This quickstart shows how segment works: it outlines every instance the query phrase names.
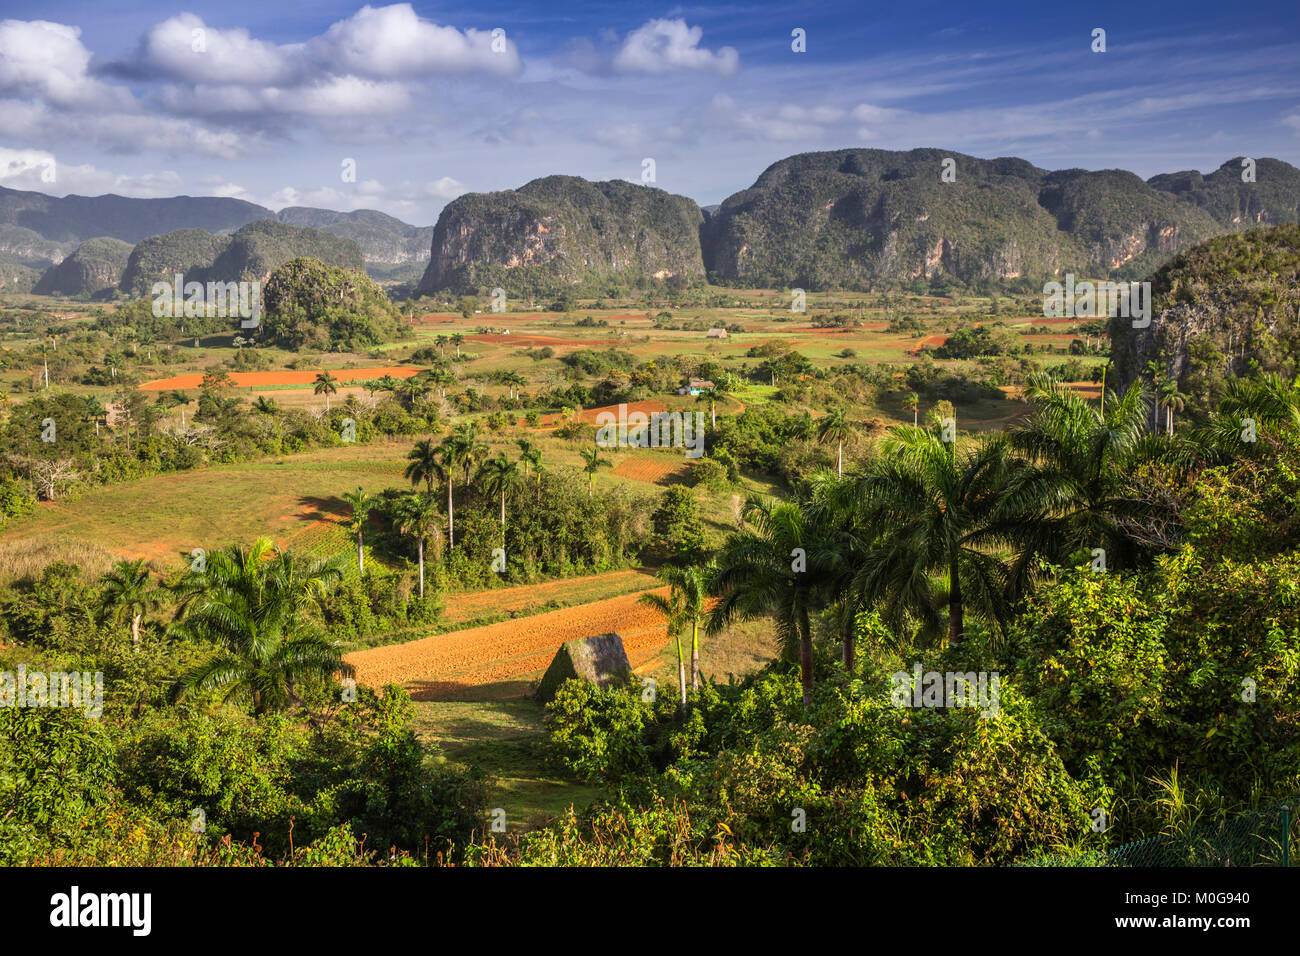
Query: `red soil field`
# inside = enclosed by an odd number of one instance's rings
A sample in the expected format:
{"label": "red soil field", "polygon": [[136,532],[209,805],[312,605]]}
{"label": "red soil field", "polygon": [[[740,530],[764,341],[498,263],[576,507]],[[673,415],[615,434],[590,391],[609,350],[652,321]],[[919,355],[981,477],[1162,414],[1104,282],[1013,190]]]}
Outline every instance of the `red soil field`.
{"label": "red soil field", "polygon": [[679,479],[683,462],[668,460],[661,456],[634,456],[622,458],[613,469],[613,474],[629,479],[656,485],[668,485]]}
{"label": "red soil field", "polygon": [[[356,668],[355,679],[361,684],[378,688],[390,682],[405,685],[417,701],[449,697],[483,685],[520,680],[545,669],[562,643],[571,639],[613,632],[620,634],[633,669],[648,663],[669,640],[662,615],[638,603],[637,593],[624,596],[471,629],[441,634],[406,643],[362,650],[344,656]],[[662,587],[646,593],[668,593]]]}
{"label": "red soil field", "polygon": [[[319,370],[290,371],[231,373],[231,377],[237,387],[296,385],[311,387]],[[422,370],[417,366],[389,367],[357,369],[330,369],[330,374],[339,381],[344,382],[381,378],[387,375],[397,378],[410,378]],[[142,383],[138,390],[151,391],[160,391],[176,389],[196,388],[201,385],[203,376],[200,372]]]}
{"label": "red soil field", "polygon": [[[667,406],[661,402],[656,400],[627,403],[627,414],[638,411],[643,412],[648,415],[667,410]],[[598,415],[603,412],[610,412],[617,417],[619,405],[610,405],[581,410],[578,415],[580,421],[590,424],[596,424]],[[541,416],[540,424],[544,426],[560,424],[561,418],[560,413],[552,413]]]}
{"label": "red soil field", "polygon": [[490,344],[514,344],[524,346],[599,346],[606,347],[618,344],[618,338],[613,336],[605,338],[564,338],[523,333],[517,334],[485,333],[466,336],[468,341],[479,342]]}
{"label": "red soil field", "polygon": [[908,354],[913,355],[919,354],[921,350],[924,346],[939,346],[945,343],[949,336],[946,334],[937,334],[924,337],[908,349]]}

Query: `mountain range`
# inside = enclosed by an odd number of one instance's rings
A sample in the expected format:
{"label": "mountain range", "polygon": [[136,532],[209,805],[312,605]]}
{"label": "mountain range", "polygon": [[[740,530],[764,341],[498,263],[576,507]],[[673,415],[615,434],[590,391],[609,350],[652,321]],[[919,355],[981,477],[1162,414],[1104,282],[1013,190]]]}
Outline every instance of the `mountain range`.
{"label": "mountain range", "polygon": [[177,197],[154,199],[137,199],[113,195],[52,197],[41,193],[0,188],[0,263],[46,269],[59,263],[88,239],[111,238],[134,244],[151,237],[188,229],[201,229],[214,235],[229,235],[253,221],[270,220],[297,227],[307,227],[357,242],[366,262],[381,266],[398,266],[428,259],[432,227],[415,227],[374,209],[344,212],[306,207],[288,207],[277,213],[265,207],[242,200],[218,197]]}
{"label": "mountain range", "polygon": [[[866,289],[878,282],[894,284],[948,278],[963,282],[1075,274],[1133,279],[1149,274],[1179,252],[1208,238],[1258,225],[1300,222],[1300,170],[1277,159],[1231,159],[1209,174],[1186,170],[1142,178],[1124,170],[1044,170],[1018,158],[983,159],[949,151],[848,149],[794,155],[770,165],[749,188],[703,210],[692,199],[628,181],[592,182],[572,176],[547,176],[512,190],[462,195],[446,206],[434,227],[416,227],[371,209],[343,213],[302,206],[273,211],[238,199],[182,197],[140,200],[114,196],[60,198],[0,188],[0,264],[46,267],[37,289],[103,291],[123,251],[108,238],[135,245],[118,277],[118,288],[133,293],[168,263],[188,259],[204,268],[262,273],[255,250],[232,240],[253,222],[309,231],[271,233],[265,224],[246,237],[301,256],[324,248],[335,266],[355,261],[344,246],[333,247],[321,234],[355,244],[372,276],[414,280],[421,267],[418,292],[475,292],[499,286],[517,296],[583,290],[602,294],[661,278],[679,282],[714,281],[745,286]],[[15,272],[11,285],[28,281]]]}

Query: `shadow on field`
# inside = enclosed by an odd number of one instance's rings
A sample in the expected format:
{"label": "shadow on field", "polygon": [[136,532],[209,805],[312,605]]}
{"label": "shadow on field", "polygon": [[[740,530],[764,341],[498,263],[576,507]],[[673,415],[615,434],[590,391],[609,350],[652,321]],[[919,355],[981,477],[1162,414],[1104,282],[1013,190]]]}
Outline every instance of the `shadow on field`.
{"label": "shadow on field", "polygon": [[299,509],[296,515],[297,520],[307,522],[330,521],[346,517],[349,508],[342,498],[335,496],[324,497],[310,496],[299,496],[298,501]]}
{"label": "shadow on field", "polygon": [[517,679],[484,684],[470,685],[457,681],[441,681],[419,680],[407,682],[405,686],[414,700],[472,702],[528,697],[534,691],[534,681]]}

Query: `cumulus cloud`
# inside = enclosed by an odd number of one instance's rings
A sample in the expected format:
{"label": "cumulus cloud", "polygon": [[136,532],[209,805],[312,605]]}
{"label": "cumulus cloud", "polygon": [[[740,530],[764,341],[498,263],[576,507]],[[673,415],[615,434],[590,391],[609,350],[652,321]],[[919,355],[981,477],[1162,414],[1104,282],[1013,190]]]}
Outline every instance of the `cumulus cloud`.
{"label": "cumulus cloud", "polygon": [[490,31],[460,30],[421,19],[408,2],[378,8],[365,6],[350,18],[335,23],[323,35],[308,42],[303,49],[312,62],[338,72],[375,77],[412,77],[440,73],[462,73],[478,71],[501,75],[515,75],[522,69],[517,49],[502,29]]}
{"label": "cumulus cloud", "polygon": [[243,29],[225,30],[207,26],[201,18],[191,13],[183,13],[153,26],[142,39],[133,72],[147,72],[192,83],[226,85],[232,83],[250,87],[283,84],[293,76],[289,53],[294,48],[283,48],[254,39]]}
{"label": "cumulus cloud", "polygon": [[711,51],[700,46],[703,35],[702,28],[689,26],[683,19],[655,19],[647,22],[626,36],[612,61],[613,68],[619,72],[659,74],[683,70],[703,70],[725,75],[735,73],[739,64],[739,53],[730,46]]}
{"label": "cumulus cloud", "polygon": [[80,28],[44,21],[24,21],[8,19],[0,22],[0,94],[37,97],[59,106],[67,107],[116,100],[122,102],[130,98],[88,75],[91,54],[80,41]]}

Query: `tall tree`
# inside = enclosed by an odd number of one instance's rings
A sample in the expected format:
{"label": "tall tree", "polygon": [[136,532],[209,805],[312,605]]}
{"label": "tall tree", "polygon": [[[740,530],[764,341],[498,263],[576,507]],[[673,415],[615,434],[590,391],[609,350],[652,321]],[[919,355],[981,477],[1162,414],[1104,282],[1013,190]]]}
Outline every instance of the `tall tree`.
{"label": "tall tree", "polygon": [[330,408],[330,396],[338,392],[338,381],[329,371],[321,371],[317,375],[314,381],[314,394],[319,395],[324,394],[327,402],[326,411],[328,412]]}
{"label": "tall tree", "polygon": [[920,400],[919,395],[915,392],[911,392],[905,396],[903,404],[905,409],[913,411],[914,417],[914,427],[918,427],[919,405]]}
{"label": "tall tree", "polygon": [[822,537],[823,526],[811,521],[804,505],[797,501],[773,503],[752,498],[742,512],[743,527],[726,540],[717,555],[711,590],[718,598],[709,615],[709,633],[715,633],[736,620],[770,614],[775,622],[777,637],[784,660],[799,660],[805,706],[811,705],[814,687],[812,631],[812,616],[825,602],[826,587],[836,562],[836,552]]}
{"label": "tall tree", "polygon": [[846,410],[842,407],[837,407],[830,410],[820,421],[818,431],[819,441],[824,444],[834,442],[837,448],[836,469],[837,476],[843,476],[842,462],[843,444],[857,436],[858,432],[856,427],[847,417]]}
{"label": "tall tree", "polygon": [[132,561],[121,560],[103,577],[102,608],[117,624],[129,618],[133,647],[137,652],[141,646],[141,623],[145,615],[163,604],[164,593],[151,581],[145,558]]}
{"label": "tall tree", "polygon": [[371,496],[359,485],[355,492],[346,492],[341,496],[351,507],[352,511],[351,520],[349,524],[349,531],[356,535],[358,550],[358,567],[359,575],[364,575],[364,532],[373,503]]}
{"label": "tall tree", "polygon": [[182,637],[214,643],[218,648],[210,659],[180,676],[169,691],[173,701],[195,693],[224,691],[223,701],[241,697],[250,700],[255,716],[288,707],[296,697],[295,687],[306,678],[327,679],[338,672],[350,677],[354,669],[342,659],[342,646],[330,639],[319,625],[318,602],[342,577],[342,556],[321,560],[301,560],[290,551],[277,552],[269,538],[262,538],[246,549],[235,546],[208,555],[203,571],[191,569],[176,586],[182,609],[171,629]]}
{"label": "tall tree", "polygon": [[679,709],[684,710],[687,704],[686,671],[681,637],[685,622],[685,611],[682,605],[682,596],[680,592],[671,589],[667,595],[649,592],[638,595],[638,602],[657,611],[664,616],[668,635],[675,642],[678,668],[679,702]]}
{"label": "tall tree", "polygon": [[518,463],[509,459],[503,451],[497,457],[484,462],[480,468],[480,477],[488,493],[499,497],[500,505],[500,520],[504,542],[506,523],[506,494],[519,483],[520,475]]}
{"label": "tall tree", "polygon": [[[897,628],[911,615],[936,629],[942,626],[942,607],[947,606],[949,646],[957,646],[963,638],[967,608],[972,605],[988,618],[1004,624],[1009,570],[996,555],[1006,541],[1007,531],[997,520],[1010,462],[1004,442],[994,439],[961,443],[938,419],[926,427],[899,426],[882,441],[882,454],[841,490],[828,493],[835,503],[849,502],[843,527],[862,529],[870,536],[862,542],[854,558],[853,591],[861,608],[879,607]],[[946,579],[946,594],[935,584]]]}
{"label": "tall tree", "polygon": [[685,623],[689,623],[691,627],[691,687],[697,691],[701,685],[699,659],[699,634],[709,595],[709,570],[698,565],[676,566],[669,565],[661,568],[657,574],[677,595]]}
{"label": "tall tree", "polygon": [[416,538],[417,546],[419,577],[419,595],[422,600],[425,593],[425,543],[431,537],[437,540],[439,535],[438,525],[440,518],[436,505],[431,494],[425,495],[414,493],[404,496],[398,503],[396,514],[397,522],[400,533]]}
{"label": "tall tree", "polygon": [[1121,519],[1133,509],[1124,483],[1131,466],[1145,451],[1145,444],[1155,439],[1144,438],[1146,409],[1141,382],[1132,384],[1121,397],[1112,394],[1104,412],[1064,385],[1044,375],[1034,375],[1026,385],[1025,398],[1033,408],[1027,421],[1009,432],[1008,445],[1022,457],[1024,465],[1010,470],[997,521],[1020,551],[1010,576],[1011,594],[1025,590],[1031,568],[1039,556],[1060,564],[1079,549],[1103,548],[1112,560],[1123,557],[1128,545],[1120,527]]}
{"label": "tall tree", "polygon": [[608,460],[601,457],[598,448],[587,450],[582,450],[581,454],[584,462],[583,472],[589,477],[589,498],[591,497],[594,483],[594,477],[599,468],[610,465]]}
{"label": "tall tree", "polygon": [[1177,380],[1171,377],[1160,385],[1159,392],[1159,397],[1165,409],[1166,415],[1166,432],[1167,436],[1173,436],[1174,412],[1182,412],[1185,407],[1188,396],[1180,391]]}

